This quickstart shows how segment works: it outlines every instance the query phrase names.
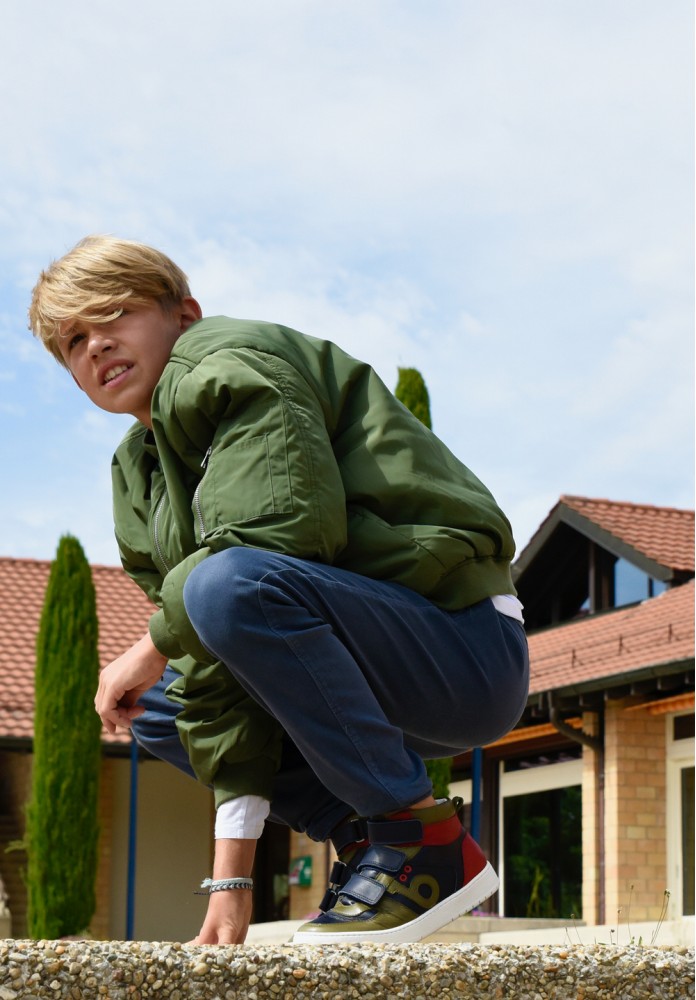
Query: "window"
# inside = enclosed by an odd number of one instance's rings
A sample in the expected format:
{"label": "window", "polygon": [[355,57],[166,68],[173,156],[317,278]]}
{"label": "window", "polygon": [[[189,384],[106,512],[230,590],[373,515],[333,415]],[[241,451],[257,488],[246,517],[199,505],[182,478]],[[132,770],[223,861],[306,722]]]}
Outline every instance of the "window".
{"label": "window", "polygon": [[528,766],[520,770],[504,770],[501,776],[502,811],[501,820],[501,912],[507,917],[580,917],[582,906],[582,760],[570,760],[536,767]]}
{"label": "window", "polygon": [[650,597],[656,596],[666,590],[666,584],[650,577],[634,565],[621,558],[616,561],[614,570],[615,586],[615,606],[618,607],[644,600]]}
{"label": "window", "polygon": [[672,728],[674,741],[689,739],[693,740],[695,735],[695,717],[693,713],[675,716],[673,719],[673,726]]}
{"label": "window", "polygon": [[687,915],[693,915],[695,911],[694,902],[694,880],[695,876],[694,861],[695,840],[694,835],[694,805],[695,783],[695,767],[681,767],[681,851],[683,862],[682,897],[682,914]]}
{"label": "window", "polygon": [[581,787],[573,786],[509,798],[504,801],[505,881],[504,914],[509,917],[545,918],[579,916],[582,910]]}
{"label": "window", "polygon": [[670,891],[670,915],[673,919],[695,913],[694,887],[696,875],[695,865],[694,812],[695,779],[694,756],[694,713],[690,712],[668,717],[667,722],[667,824],[668,884],[666,888]]}

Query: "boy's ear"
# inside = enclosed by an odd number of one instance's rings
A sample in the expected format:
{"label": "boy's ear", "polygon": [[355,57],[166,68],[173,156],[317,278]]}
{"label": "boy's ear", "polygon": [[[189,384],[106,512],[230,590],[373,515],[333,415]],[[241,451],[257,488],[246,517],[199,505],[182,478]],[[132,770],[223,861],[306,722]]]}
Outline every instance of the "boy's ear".
{"label": "boy's ear", "polygon": [[180,305],[181,331],[183,333],[194,323],[202,318],[202,310],[200,305],[197,300],[190,296],[183,299]]}

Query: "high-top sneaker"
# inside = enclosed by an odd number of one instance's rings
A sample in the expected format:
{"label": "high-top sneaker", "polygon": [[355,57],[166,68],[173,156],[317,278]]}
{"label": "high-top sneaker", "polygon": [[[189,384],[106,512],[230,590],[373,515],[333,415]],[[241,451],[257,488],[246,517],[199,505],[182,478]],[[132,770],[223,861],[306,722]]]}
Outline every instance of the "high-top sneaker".
{"label": "high-top sneaker", "polygon": [[341,888],[347,883],[351,876],[357,872],[357,866],[369,845],[367,838],[367,821],[354,815],[348,817],[334,828],[331,834],[331,838],[338,860],[334,862],[329,878],[329,885],[319,906],[321,912],[326,912],[334,906],[338,899]]}
{"label": "high-top sneaker", "polygon": [[332,906],[315,919],[301,926],[293,938],[293,943],[319,944],[367,942],[407,943],[419,941],[475,907],[498,889],[499,879],[472,837],[463,829],[459,815],[460,800],[445,800],[432,807],[403,811],[367,821],[369,846],[354,865],[357,869],[337,891],[337,898]]}

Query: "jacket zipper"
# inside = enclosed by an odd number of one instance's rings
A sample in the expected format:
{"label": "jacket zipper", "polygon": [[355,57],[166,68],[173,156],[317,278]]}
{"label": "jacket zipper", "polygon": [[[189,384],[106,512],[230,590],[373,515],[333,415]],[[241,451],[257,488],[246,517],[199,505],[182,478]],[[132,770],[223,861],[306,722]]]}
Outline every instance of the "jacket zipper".
{"label": "jacket zipper", "polygon": [[170,569],[169,565],[164,555],[160,542],[158,533],[159,521],[164,501],[167,497],[166,487],[156,507],[153,522],[153,538],[157,555],[168,574]]}
{"label": "jacket zipper", "polygon": [[202,510],[199,493],[203,479],[207,470],[208,461],[212,451],[212,445],[206,452],[200,465],[203,470],[203,475],[194,492],[193,499],[193,505],[198,524],[200,538],[199,543],[204,542],[206,535],[206,530]]}

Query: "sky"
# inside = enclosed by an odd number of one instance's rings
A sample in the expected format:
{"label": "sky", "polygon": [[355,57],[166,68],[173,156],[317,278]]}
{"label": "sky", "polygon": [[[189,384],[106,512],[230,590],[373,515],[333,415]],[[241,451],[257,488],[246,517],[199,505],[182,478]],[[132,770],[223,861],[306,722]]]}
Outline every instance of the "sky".
{"label": "sky", "polygon": [[3,11],[4,58],[0,61],[0,443],[0,556],[51,559],[62,533],[76,534],[93,563],[115,564],[109,481],[111,454],[131,420],[96,410],[27,329],[26,309],[39,272],[88,233],[109,233],[158,246],[182,266],[205,313],[275,321],[330,340],[372,365],[393,390],[401,367],[418,367],[430,392],[434,431],[489,486],[511,521],[521,550],[563,493],[680,507],[693,507],[694,162],[693,13],[691,0],[232,0],[61,0],[26,0]]}

